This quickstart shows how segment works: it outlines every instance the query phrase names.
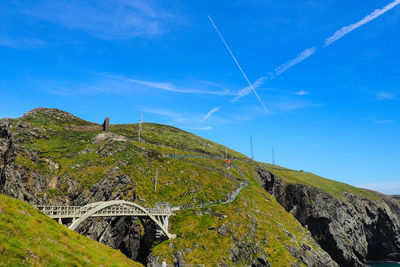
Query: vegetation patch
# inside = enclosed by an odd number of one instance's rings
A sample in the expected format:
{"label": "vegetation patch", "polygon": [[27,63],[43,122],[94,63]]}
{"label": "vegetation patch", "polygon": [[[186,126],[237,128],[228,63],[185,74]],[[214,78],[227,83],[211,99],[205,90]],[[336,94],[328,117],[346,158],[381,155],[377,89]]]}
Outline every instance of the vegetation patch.
{"label": "vegetation patch", "polygon": [[302,184],[320,189],[342,200],[344,199],[344,192],[355,194],[369,199],[375,200],[379,200],[381,198],[376,194],[368,190],[356,187],[343,183],[324,178],[314,174],[307,172],[292,170],[269,164],[261,163],[263,165],[271,172],[279,177],[283,179],[283,181],[289,183]]}
{"label": "vegetation patch", "polygon": [[115,250],[83,236],[59,224],[22,201],[17,200],[0,194],[0,266],[143,266],[140,264],[132,261],[125,256],[119,251]]}

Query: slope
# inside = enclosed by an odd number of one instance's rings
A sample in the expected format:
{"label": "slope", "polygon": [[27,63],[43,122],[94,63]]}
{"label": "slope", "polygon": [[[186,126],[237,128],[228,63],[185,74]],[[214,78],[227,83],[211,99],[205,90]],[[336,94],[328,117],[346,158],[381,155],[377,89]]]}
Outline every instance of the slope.
{"label": "slope", "polygon": [[58,266],[62,265],[75,266],[143,266],[132,261],[120,252],[107,247],[95,241],[89,239],[70,230],[44,215],[24,202],[8,197],[4,195],[0,195],[0,266]]}
{"label": "slope", "polygon": [[[225,147],[181,130],[169,126],[147,123],[143,125],[142,142],[137,141],[137,124],[111,125],[110,132],[102,132],[100,125],[82,120],[66,112],[54,109],[38,108],[17,119],[5,119],[0,121],[1,178],[0,191],[33,204],[51,204],[84,205],[91,202],[120,199],[138,202],[142,206],[151,206],[158,202],[167,202],[180,209],[175,216],[171,216],[170,232],[179,234],[177,239],[168,241],[156,238],[152,233],[152,223],[123,217],[119,218],[87,220],[78,231],[113,248],[118,248],[129,257],[144,263],[159,261],[164,257],[178,256],[189,264],[200,259],[205,263],[224,265],[278,264],[287,266],[291,264],[317,266],[337,266],[327,254],[321,249],[308,232],[267,193],[257,181],[256,165],[241,154],[228,149],[228,156],[234,159],[234,165],[224,162]],[[235,201],[228,203],[242,189]],[[155,189],[155,178],[158,172],[157,186]]]}
{"label": "slope", "polygon": [[305,227],[309,230],[320,245],[341,266],[365,266],[367,260],[383,260],[400,261],[400,203],[397,199],[379,193],[323,178],[308,172],[292,170],[269,164],[260,163],[261,167],[257,169],[260,179],[259,181],[268,192],[273,195],[282,206],[289,212]]}

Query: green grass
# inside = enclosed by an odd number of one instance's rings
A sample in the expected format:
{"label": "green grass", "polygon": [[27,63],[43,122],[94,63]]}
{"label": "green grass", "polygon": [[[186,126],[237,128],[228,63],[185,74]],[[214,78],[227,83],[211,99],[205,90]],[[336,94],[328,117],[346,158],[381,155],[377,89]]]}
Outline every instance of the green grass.
{"label": "green grass", "polygon": [[[228,154],[242,160],[234,160],[237,166],[251,185],[245,188],[233,203],[223,205],[211,206],[225,201],[230,193],[238,188],[243,177],[232,165],[228,169],[222,159],[171,158],[172,155],[214,155],[223,156],[225,152],[224,146],[170,126],[148,123],[143,124],[142,138],[145,142],[138,142],[138,124],[118,125],[111,125],[111,134],[126,136],[126,141],[109,140],[96,141],[96,136],[102,132],[88,132],[65,130],[65,126],[90,126],[94,124],[66,114],[55,117],[49,110],[38,110],[19,119],[11,120],[13,134],[17,143],[28,152],[19,154],[15,159],[15,166],[25,173],[36,172],[50,179],[57,176],[60,182],[67,177],[75,180],[78,184],[78,192],[84,191],[103,179],[113,179],[118,176],[127,175],[131,178],[132,183],[118,192],[121,197],[127,200],[132,200],[132,196],[138,196],[139,205],[150,206],[157,202],[168,202],[172,205],[208,205],[209,208],[180,211],[170,218],[170,232],[178,235],[177,239],[163,242],[154,247],[152,255],[157,257],[170,259],[175,252],[184,250],[186,263],[224,263],[231,267],[230,251],[238,243],[255,249],[247,252],[251,260],[239,259],[237,265],[248,266],[256,256],[266,255],[273,266],[288,266],[302,263],[291,255],[286,246],[300,247],[303,243],[317,250],[321,250],[314,241],[292,215],[286,212],[257,182],[257,174],[252,163],[243,155],[228,148]],[[57,253],[79,265],[85,265],[86,252],[90,258],[96,253],[89,251],[79,254],[72,252],[76,248],[83,249],[83,245],[72,245],[61,237],[76,239],[74,233],[63,228],[43,215],[40,220],[44,222],[42,232],[32,230],[32,234],[18,226],[13,230],[4,230],[8,243],[0,242],[0,251],[6,251],[5,246],[17,256],[17,261],[25,257],[28,248],[41,257],[45,257],[50,250],[35,248],[35,244],[29,241],[24,245],[16,238],[11,238],[6,232],[15,232],[15,236],[22,240],[31,240],[57,228],[64,229],[58,238],[49,238],[56,241],[60,248],[54,248]],[[287,183],[298,183],[318,188],[339,198],[343,198],[343,192],[354,193],[366,197],[376,199],[376,195],[368,191],[320,177],[309,173],[300,172],[264,163],[259,163]],[[54,189],[48,189],[46,193],[53,198],[65,199],[69,188],[68,184],[59,182]],[[157,193],[154,192],[154,181],[158,169]],[[26,124],[30,130],[21,131],[20,123]],[[225,226],[227,234],[218,233],[217,229]],[[51,248],[53,243],[43,238],[45,246]],[[14,213],[19,217],[17,208],[9,209],[10,214]],[[13,219],[6,216],[0,224]],[[3,235],[2,229],[12,229],[0,227],[0,241]],[[17,250],[20,245],[23,249]]]}
{"label": "green grass", "polygon": [[[239,176],[234,170],[226,170],[222,160],[216,162],[208,160],[185,160],[168,158],[163,155],[175,155],[224,154],[224,147],[184,131],[172,127],[155,124],[144,124],[142,136],[146,142],[137,142],[137,125],[132,124],[124,125],[111,125],[111,133],[127,137],[128,141],[107,140],[95,141],[95,137],[103,132],[88,132],[65,130],[65,126],[89,126],[94,124],[63,113],[58,116],[53,115],[51,110],[41,109],[32,112],[28,115],[11,121],[13,135],[18,136],[17,141],[28,153],[21,153],[15,158],[15,163],[23,172],[32,171],[48,177],[49,181],[54,175],[60,178],[67,177],[73,179],[78,182],[80,191],[89,188],[106,177],[111,178],[122,175],[128,175],[132,180],[132,186],[128,187],[119,193],[125,199],[132,200],[133,194],[146,201],[140,205],[150,206],[157,202],[169,201],[171,205],[211,204],[225,201],[228,197],[229,193],[239,187],[239,181],[229,176]],[[56,188],[47,190],[48,195],[52,197],[60,197],[67,196],[68,188],[61,184],[57,184]],[[154,193],[154,181],[158,169],[158,176],[157,194]],[[244,156],[229,149],[230,154],[240,157]],[[213,163],[212,169],[206,169],[208,163]],[[51,167],[49,162],[56,164],[58,168]],[[25,128],[18,127],[20,123],[25,124]],[[31,153],[37,155],[33,161]],[[35,137],[32,132],[36,133],[40,138]]]}
{"label": "green grass", "polygon": [[[216,143],[190,133],[171,126],[163,125],[152,123],[143,123],[141,136],[144,141],[151,143],[173,147],[185,151],[187,151],[224,156],[225,154],[225,146]],[[137,141],[138,137],[138,124],[129,124],[127,125],[111,125],[111,131],[131,138]],[[226,149],[229,155],[239,158],[247,158],[242,154],[230,149]]]}
{"label": "green grass", "polygon": [[[290,254],[286,246],[300,247],[303,243],[317,250],[321,250],[315,242],[293,216],[286,212],[261,186],[254,184],[245,188],[236,200],[232,203],[199,210],[181,211],[170,219],[171,231],[179,235],[176,239],[166,241],[154,247],[152,255],[161,258],[171,259],[177,251],[185,251],[185,261],[189,263],[205,264],[211,266],[224,263],[229,266],[249,266],[257,256],[265,255],[273,266],[305,266],[301,261]],[[249,246],[245,253],[249,259],[242,258],[234,263],[230,258],[230,251],[237,248],[236,243],[243,247]],[[226,234],[217,230],[226,228]]]}
{"label": "green grass", "polygon": [[119,251],[110,248],[97,242],[78,234],[59,224],[22,201],[17,200],[0,194],[0,266],[142,266],[141,264],[133,262]]}
{"label": "green grass", "polygon": [[340,199],[344,199],[344,192],[355,194],[369,199],[377,200],[381,198],[378,195],[368,190],[352,186],[347,184],[324,178],[314,174],[307,172],[292,170],[274,165],[269,164],[261,163],[261,165],[265,166],[268,170],[279,177],[283,179],[284,182],[290,183],[301,184],[311,186],[322,190]]}

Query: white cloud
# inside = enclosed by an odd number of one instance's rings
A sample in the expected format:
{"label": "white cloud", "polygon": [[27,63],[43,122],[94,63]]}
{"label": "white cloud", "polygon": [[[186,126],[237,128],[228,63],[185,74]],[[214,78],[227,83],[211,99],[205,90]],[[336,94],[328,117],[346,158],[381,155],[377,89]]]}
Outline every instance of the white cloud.
{"label": "white cloud", "polygon": [[[261,86],[265,83],[266,80],[270,80],[275,78],[275,77],[280,75],[284,72],[290,68],[303,61],[312,55],[316,52],[316,47],[312,47],[304,50],[293,59],[279,66],[274,69],[274,73],[270,73],[269,75],[260,77],[253,84],[253,88],[257,88]],[[239,91],[236,96],[231,102],[235,102],[239,99],[247,95],[251,92],[252,88],[248,86]]]}
{"label": "white cloud", "polygon": [[381,124],[388,124],[393,123],[396,121],[392,120],[374,120],[374,123]]}
{"label": "white cloud", "polygon": [[14,38],[10,36],[2,35],[0,35],[0,46],[4,46],[7,47],[21,49],[19,48],[24,48],[41,47],[47,45],[47,42],[44,41],[39,39],[33,38],[28,38],[22,37]]}
{"label": "white cloud", "polygon": [[396,6],[400,4],[400,0],[396,0],[381,8],[383,9],[377,9],[359,21],[353,24],[343,27],[334,33],[332,36],[328,37],[325,41],[325,46],[327,46],[331,44],[341,38],[345,35],[358,28],[382,15]]}
{"label": "white cloud", "polygon": [[395,95],[394,93],[382,92],[378,92],[376,96],[378,98],[376,99],[383,100],[391,100],[395,99]]}
{"label": "white cloud", "polygon": [[278,76],[293,66],[303,61],[312,55],[316,52],[316,47],[313,47],[306,49],[299,54],[293,59],[275,68],[275,75]]}
{"label": "white cloud", "polygon": [[146,109],[146,108],[142,110],[144,112],[159,115],[175,118],[178,117],[180,117],[180,115],[174,112],[166,110],[160,109]]}
{"label": "white cloud", "polygon": [[188,128],[186,129],[199,130],[204,130],[205,131],[210,130],[213,128],[210,126],[207,126],[203,127],[196,127]]}
{"label": "white cloud", "polygon": [[[380,16],[396,6],[400,4],[400,0],[395,0],[381,9],[377,9],[373,12],[356,23],[346,26],[335,32],[335,34],[325,40],[325,46],[327,46],[339,39],[350,32],[374,19]],[[279,66],[274,69],[274,73],[267,76],[261,77],[253,84],[255,89],[259,87],[268,79],[272,79],[286,71],[290,68],[303,61],[315,53],[317,48],[315,47],[311,47],[303,51],[293,59]],[[252,88],[249,86],[240,90],[235,98],[230,102],[235,102],[242,97],[248,95],[251,91]],[[382,95],[383,99],[394,99],[389,95]],[[302,90],[299,95],[304,95]]]}
{"label": "white cloud", "polygon": [[299,95],[300,96],[305,95],[309,95],[312,93],[302,90],[301,90],[297,92],[292,93],[295,95]]}
{"label": "white cloud", "polygon": [[106,78],[109,78],[135,84],[142,85],[146,87],[151,88],[167,91],[179,93],[194,94],[200,94],[221,95],[230,95],[233,93],[228,90],[218,91],[205,90],[195,89],[186,89],[180,88],[170,83],[167,83],[155,81],[147,81],[128,78],[123,76],[111,75],[105,75]]}
{"label": "white cloud", "polygon": [[288,98],[290,99],[284,99],[275,101],[272,105],[273,106],[275,110],[287,111],[291,111],[306,108],[318,107],[325,106],[325,104],[321,103],[315,103],[308,101],[296,99],[292,99]]}
{"label": "white cloud", "polygon": [[152,37],[162,35],[168,31],[165,26],[167,20],[173,18],[170,14],[151,6],[148,2],[141,0],[119,0],[111,1],[105,0],[91,1],[87,0],[75,1],[56,1],[46,0],[38,2],[33,5],[23,1],[15,1],[18,12],[72,29],[83,31],[100,38],[105,39],[126,39],[136,37]]}
{"label": "white cloud", "polygon": [[269,112],[267,108],[264,104],[257,92],[250,81],[239,63],[225,40],[222,35],[219,31],[217,27],[211,17],[208,14],[208,17],[213,27],[219,36],[235,63],[238,68],[249,85],[249,87],[253,92],[263,107],[266,112]]}
{"label": "white cloud", "polygon": [[400,194],[400,182],[384,182],[380,183],[372,183],[361,185],[359,187],[381,192],[387,194]]}
{"label": "white cloud", "polygon": [[[238,92],[236,97],[232,100],[230,101],[233,103],[235,102],[242,97],[248,95],[250,92],[251,94],[252,88],[249,86],[246,87],[242,89]],[[261,86],[265,81],[269,79],[269,77],[265,76],[259,78],[252,84],[254,88],[257,88]]]}
{"label": "white cloud", "polygon": [[142,112],[147,113],[163,116],[170,118],[168,119],[170,120],[165,123],[173,125],[180,124],[189,123],[187,122],[193,121],[187,117],[188,114],[184,115],[181,114],[176,112],[165,109],[157,108],[146,108],[148,107],[141,109]]}
{"label": "white cloud", "polygon": [[217,107],[215,108],[214,108],[211,110],[202,118],[201,122],[203,122],[208,119],[211,115],[220,110],[221,109]]}

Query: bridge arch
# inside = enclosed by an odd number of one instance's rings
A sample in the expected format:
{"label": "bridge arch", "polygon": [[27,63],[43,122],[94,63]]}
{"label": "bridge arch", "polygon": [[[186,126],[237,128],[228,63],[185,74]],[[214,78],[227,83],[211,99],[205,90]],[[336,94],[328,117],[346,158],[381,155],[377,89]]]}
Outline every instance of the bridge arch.
{"label": "bridge arch", "polygon": [[[140,210],[144,214],[138,216],[145,216],[149,218],[156,223],[156,224],[169,239],[174,238],[175,235],[168,233],[168,219],[171,214],[171,211],[163,215],[153,215],[145,208],[136,203],[126,201],[122,200],[112,200],[114,201],[99,202],[91,203],[81,208],[84,209],[88,209],[88,211],[80,216],[78,220],[73,220],[72,224],[68,227],[72,230],[75,230],[83,221],[101,211],[109,207],[116,205],[121,205],[128,206]],[[105,214],[104,216],[98,215],[98,217],[103,217],[114,216]],[[135,217],[139,215],[125,215],[127,216],[131,216]]]}

